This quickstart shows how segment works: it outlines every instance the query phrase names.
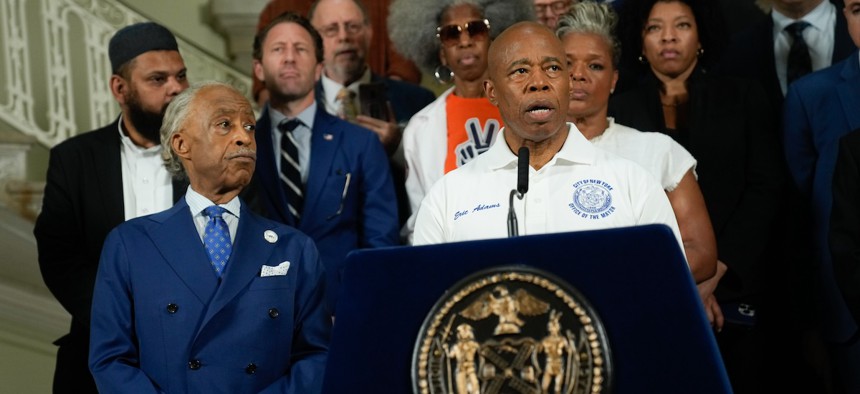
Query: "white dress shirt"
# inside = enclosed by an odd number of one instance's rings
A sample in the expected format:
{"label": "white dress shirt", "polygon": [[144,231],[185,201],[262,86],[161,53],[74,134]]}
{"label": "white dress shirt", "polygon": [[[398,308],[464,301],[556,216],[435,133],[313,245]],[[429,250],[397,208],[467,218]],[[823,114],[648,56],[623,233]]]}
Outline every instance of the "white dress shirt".
{"label": "white dress shirt", "polygon": [[[328,113],[335,116],[339,115],[342,104],[337,98],[339,91],[345,87],[341,84],[329,78],[323,72],[321,79],[322,86],[324,94],[324,98],[325,108]],[[371,72],[369,67],[367,67],[362,75],[359,79],[348,86],[346,88],[353,92],[355,99],[354,101],[356,108],[360,108],[359,95],[359,85],[366,84],[371,82]]]}
{"label": "white dress shirt", "polygon": [[161,154],[162,150],[161,144],[148,148],[143,148],[137,145],[124,133],[122,128],[123,121],[121,116],[117,126],[121,141],[121,155],[124,213],[125,220],[159,212],[167,209],[173,206],[173,200],[172,179],[164,164]]}
{"label": "white dress shirt", "polygon": [[774,56],[777,75],[779,80],[783,95],[787,93],[787,65],[789,52],[793,39],[785,29],[788,25],[801,20],[811,24],[801,32],[809,49],[813,72],[830,66],[831,64],[835,41],[836,8],[829,0],[823,0],[819,5],[799,20],[791,19],[774,9],[771,13],[773,21],[774,49]]}

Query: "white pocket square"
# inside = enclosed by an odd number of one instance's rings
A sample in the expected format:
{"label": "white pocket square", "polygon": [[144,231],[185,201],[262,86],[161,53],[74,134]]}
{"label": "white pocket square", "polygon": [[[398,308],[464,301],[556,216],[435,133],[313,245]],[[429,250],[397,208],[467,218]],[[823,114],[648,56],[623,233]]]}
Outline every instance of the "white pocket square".
{"label": "white pocket square", "polygon": [[285,261],[276,266],[262,265],[260,277],[279,276],[285,276],[289,269],[290,265],[290,261]]}

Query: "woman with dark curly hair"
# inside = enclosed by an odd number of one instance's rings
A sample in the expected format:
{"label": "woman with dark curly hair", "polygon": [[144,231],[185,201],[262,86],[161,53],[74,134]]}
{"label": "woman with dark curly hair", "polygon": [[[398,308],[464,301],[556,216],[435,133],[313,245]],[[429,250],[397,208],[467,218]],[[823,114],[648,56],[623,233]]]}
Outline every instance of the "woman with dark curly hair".
{"label": "woman with dark curly hair", "polygon": [[415,218],[422,200],[433,184],[446,173],[466,163],[489,148],[502,126],[502,120],[498,110],[484,95],[483,83],[487,76],[487,56],[491,39],[515,22],[535,19],[532,0],[448,0],[433,2],[423,0],[397,0],[391,5],[388,23],[393,43],[398,51],[428,73],[433,73],[440,82],[453,82],[453,86],[425,108],[414,115],[404,131],[402,144],[407,165],[406,187],[412,209],[412,213],[401,234],[410,241]]}
{"label": "woman with dark curly hair", "polygon": [[[718,19],[711,0],[646,0],[624,3],[626,36],[625,47],[630,57],[636,57],[645,73],[636,86],[610,100],[610,112],[617,122],[644,131],[657,131],[670,135],[698,159],[697,171],[717,242],[717,256],[728,268],[715,293],[726,318],[748,316],[761,301],[761,280],[770,256],[766,248],[774,231],[775,213],[781,203],[780,191],[785,178],[779,150],[779,139],[772,123],[772,114],[762,88],[756,82],[716,76],[706,72],[718,57],[721,48]],[[733,328],[732,323],[742,323],[753,328],[725,330],[717,337],[736,392],[746,379],[755,379],[760,356],[752,319],[739,320],[731,318],[726,327]]]}

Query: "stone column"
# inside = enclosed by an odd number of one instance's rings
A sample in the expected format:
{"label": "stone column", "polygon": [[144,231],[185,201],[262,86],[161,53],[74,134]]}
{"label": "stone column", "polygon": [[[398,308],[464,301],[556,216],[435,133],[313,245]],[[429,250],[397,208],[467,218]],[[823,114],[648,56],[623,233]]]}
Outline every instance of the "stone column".
{"label": "stone column", "polygon": [[231,58],[231,64],[239,70],[245,70],[251,76],[252,46],[260,13],[269,0],[245,0],[241,1],[231,0],[210,0],[210,11],[212,15],[213,27],[218,31],[225,35],[228,45],[228,51]]}

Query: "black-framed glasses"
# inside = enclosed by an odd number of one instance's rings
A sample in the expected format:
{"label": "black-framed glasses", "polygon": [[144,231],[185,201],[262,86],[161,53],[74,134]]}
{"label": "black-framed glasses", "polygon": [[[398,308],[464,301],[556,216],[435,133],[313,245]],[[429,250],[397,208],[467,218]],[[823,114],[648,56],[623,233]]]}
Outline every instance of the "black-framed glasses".
{"label": "black-framed glasses", "polygon": [[468,22],[461,26],[453,24],[437,27],[437,36],[442,44],[449,46],[456,45],[460,40],[461,34],[465,31],[472,39],[481,38],[487,38],[489,35],[490,25],[487,19],[477,20]]}
{"label": "black-framed glasses", "polygon": [[546,14],[547,9],[551,9],[555,14],[560,14],[568,11],[568,10],[571,5],[571,0],[560,0],[547,4],[535,4],[535,10],[537,14]]}

